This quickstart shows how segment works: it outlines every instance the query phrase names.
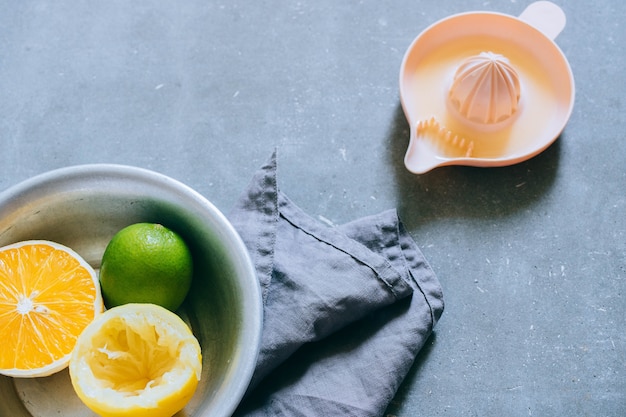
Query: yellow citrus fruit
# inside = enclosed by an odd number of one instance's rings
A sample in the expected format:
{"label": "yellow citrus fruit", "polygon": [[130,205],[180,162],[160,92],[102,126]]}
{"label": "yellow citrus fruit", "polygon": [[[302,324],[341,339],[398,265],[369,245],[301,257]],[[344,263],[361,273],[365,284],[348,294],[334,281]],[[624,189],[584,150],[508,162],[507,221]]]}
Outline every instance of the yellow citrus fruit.
{"label": "yellow citrus fruit", "polygon": [[57,243],[39,240],[21,242],[0,248],[0,365],[0,374],[17,377],[34,377],[50,375],[67,367],[72,350],[80,333],[104,309],[97,276],[89,264],[71,249]]}
{"label": "yellow citrus fruit", "polygon": [[174,311],[182,304],[190,288],[193,272],[193,265],[191,253],[185,242],[178,234],[162,225],[150,223],[138,223],[126,227],[115,234],[105,249],[100,270],[100,282],[105,303],[108,308],[128,303],[153,303]]}
{"label": "yellow citrus fruit", "polygon": [[193,396],[201,376],[201,351],[198,341],[183,320],[173,312],[153,304],[135,304],[131,303],[109,309],[95,319],[84,331],[79,338],[71,358],[69,369],[72,384],[79,397],[91,410],[104,417],[170,417],[182,409]]}

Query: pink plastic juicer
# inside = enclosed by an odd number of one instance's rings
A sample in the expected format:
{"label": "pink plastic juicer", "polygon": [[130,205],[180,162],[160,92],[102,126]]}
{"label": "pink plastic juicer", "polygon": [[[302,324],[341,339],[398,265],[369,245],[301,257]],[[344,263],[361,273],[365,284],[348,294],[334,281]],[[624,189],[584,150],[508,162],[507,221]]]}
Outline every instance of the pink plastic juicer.
{"label": "pink plastic juicer", "polygon": [[575,91],[573,75],[567,59],[554,41],[565,26],[565,13],[556,5],[547,1],[539,1],[529,5],[519,17],[490,12],[470,12],[450,16],[428,27],[416,38],[405,53],[400,72],[400,94],[403,110],[410,125],[410,140],[404,162],[409,171],[420,175],[440,166],[461,165],[487,167],[511,165],[531,158],[546,149],[561,134],[573,109]]}

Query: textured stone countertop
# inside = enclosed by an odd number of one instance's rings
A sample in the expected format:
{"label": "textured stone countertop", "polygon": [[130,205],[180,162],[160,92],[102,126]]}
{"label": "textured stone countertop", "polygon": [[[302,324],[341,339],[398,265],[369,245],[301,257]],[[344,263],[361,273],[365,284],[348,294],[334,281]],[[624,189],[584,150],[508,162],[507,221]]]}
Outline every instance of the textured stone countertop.
{"label": "textured stone countertop", "polygon": [[1,139],[0,190],[47,170],[71,165],[100,162],[135,165],[164,173],[190,185],[227,212],[259,166],[278,149],[279,187],[308,214],[330,224],[339,224],[395,207],[442,283],[447,309],[387,412],[394,416],[617,416],[626,414],[626,159],[625,1],[556,0],[567,16],[567,25],[556,41],[572,67],[576,83],[576,103],[569,122],[559,139],[542,154],[517,165],[499,168],[445,167],[417,176],[402,165],[410,131],[399,101],[398,76],[404,52],[421,31],[441,18],[466,11],[487,10],[518,16],[530,2],[469,0],[371,1],[241,1],[23,1],[4,2],[0,19],[0,127]]}

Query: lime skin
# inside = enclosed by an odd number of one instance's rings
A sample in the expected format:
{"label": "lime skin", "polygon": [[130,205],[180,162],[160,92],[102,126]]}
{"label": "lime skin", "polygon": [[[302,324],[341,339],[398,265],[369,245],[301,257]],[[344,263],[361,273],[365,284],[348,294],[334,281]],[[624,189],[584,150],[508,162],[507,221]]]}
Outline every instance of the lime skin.
{"label": "lime skin", "polygon": [[107,246],[103,255],[99,277],[102,293],[106,307],[110,308],[129,303],[150,303],[159,305],[171,311],[176,311],[182,304],[190,288],[193,275],[193,262],[191,252],[183,239],[175,232],[160,224],[152,223],[137,223],[126,227],[116,233]]}

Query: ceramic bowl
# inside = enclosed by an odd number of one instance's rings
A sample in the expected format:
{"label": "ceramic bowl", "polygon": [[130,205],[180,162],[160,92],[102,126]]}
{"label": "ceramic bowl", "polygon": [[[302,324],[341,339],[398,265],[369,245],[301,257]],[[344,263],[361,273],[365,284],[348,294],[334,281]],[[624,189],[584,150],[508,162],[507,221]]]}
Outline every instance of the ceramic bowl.
{"label": "ceramic bowl", "polygon": [[[54,241],[72,248],[97,270],[106,245],[115,233],[127,225],[138,222],[158,222],[180,233],[193,251],[195,274],[191,291],[178,313],[187,321],[201,345],[203,358],[202,378],[194,397],[183,411],[177,414],[181,416],[230,416],[238,405],[250,382],[258,354],[262,324],[262,301],[253,266],[242,240],[224,215],[211,203],[189,187],[164,175],[136,167],[102,164],[64,168],[39,175],[10,188],[0,194],[0,246],[29,239],[42,239]],[[92,412],[83,405],[74,393],[67,369],[49,377],[24,379],[0,376],[0,415],[16,417],[35,416],[94,416]]]}

